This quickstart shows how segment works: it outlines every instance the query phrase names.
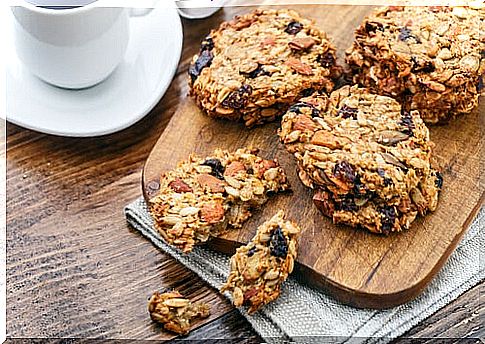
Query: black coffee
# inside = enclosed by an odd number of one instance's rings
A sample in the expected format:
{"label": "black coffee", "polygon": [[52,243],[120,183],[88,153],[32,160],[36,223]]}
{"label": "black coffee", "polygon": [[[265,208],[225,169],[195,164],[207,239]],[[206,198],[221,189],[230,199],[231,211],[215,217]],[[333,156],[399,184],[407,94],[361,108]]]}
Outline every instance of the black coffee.
{"label": "black coffee", "polygon": [[38,7],[49,9],[60,10],[72,9],[82,7],[94,2],[98,0],[25,0],[28,2]]}

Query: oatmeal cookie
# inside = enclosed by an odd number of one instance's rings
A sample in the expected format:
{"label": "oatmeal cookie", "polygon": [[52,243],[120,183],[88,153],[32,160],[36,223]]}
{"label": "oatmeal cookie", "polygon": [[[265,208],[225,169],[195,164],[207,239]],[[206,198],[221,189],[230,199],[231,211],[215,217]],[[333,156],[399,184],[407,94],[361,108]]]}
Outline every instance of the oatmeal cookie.
{"label": "oatmeal cookie", "polygon": [[430,167],[430,158],[432,146],[427,128],[417,111],[413,110],[409,112],[403,110],[397,101],[389,97],[372,94],[355,86],[345,86],[329,95],[315,95],[302,99],[291,107],[283,117],[279,135],[287,150],[293,154],[297,161],[299,176],[303,184],[316,190],[314,202],[323,213],[332,218],[335,223],[344,223],[356,226],[362,226],[375,233],[387,233],[407,228],[419,212],[423,214],[436,208],[439,190],[442,183],[441,175]]}
{"label": "oatmeal cookie", "polygon": [[166,330],[180,334],[187,334],[189,331],[193,320],[197,318],[207,318],[210,314],[210,308],[208,304],[202,303],[198,303],[194,304],[189,300],[185,298],[177,291],[172,291],[160,292],[156,291],[151,297],[148,304],[148,309],[151,319],[162,324]]}
{"label": "oatmeal cookie", "polygon": [[203,159],[192,154],[188,160],[180,162],[176,168],[161,177],[159,194],[152,198],[149,202],[150,211],[155,223],[155,227],[169,244],[176,246],[186,252],[190,252],[196,243],[204,242],[211,236],[218,236],[229,227],[238,228],[251,216],[251,209],[259,207],[267,201],[269,193],[274,193],[290,189],[285,173],[276,160],[266,160],[255,155],[255,150],[240,149],[232,153],[227,151],[217,150],[210,156]]}
{"label": "oatmeal cookie", "polygon": [[391,96],[404,104],[408,110],[419,109],[422,118],[428,123],[445,122],[457,115],[469,113],[477,106],[480,91],[483,86],[483,76],[485,72],[485,10],[482,4],[482,8],[460,7],[386,7],[377,9],[367,17],[356,31],[355,41],[352,46],[346,53],[346,60],[353,74],[353,82],[368,88],[376,93]]}
{"label": "oatmeal cookie", "polygon": [[322,89],[329,93],[333,88],[335,80],[341,75],[341,68],[336,63],[335,49],[328,39],[326,34],[315,26],[312,21],[304,18],[294,11],[288,10],[265,10],[259,9],[245,15],[236,16],[234,20],[222,23],[218,29],[212,30],[202,43],[198,54],[194,56],[189,69],[189,78],[190,93],[195,99],[199,107],[205,111],[209,116],[244,121],[247,126],[251,126],[274,120],[279,115],[293,102],[309,92]]}
{"label": "oatmeal cookie", "polygon": [[278,298],[282,284],[293,270],[295,260],[297,253],[297,241],[301,230],[294,222],[284,220],[284,211],[279,211],[276,215],[258,227],[256,234],[252,240],[246,245],[238,248],[235,254],[231,258],[230,274],[226,283],[221,287],[221,292],[228,291],[232,293],[234,305],[238,307],[248,305],[250,314],[256,311],[266,304]]}

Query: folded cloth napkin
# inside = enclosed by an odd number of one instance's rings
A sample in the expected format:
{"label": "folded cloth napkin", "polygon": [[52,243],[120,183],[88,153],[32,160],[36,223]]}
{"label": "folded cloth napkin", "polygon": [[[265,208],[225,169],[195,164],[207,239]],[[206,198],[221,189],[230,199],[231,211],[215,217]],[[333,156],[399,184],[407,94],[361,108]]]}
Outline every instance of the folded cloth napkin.
{"label": "folded cloth napkin", "polygon": [[[299,282],[291,276],[283,285],[281,295],[276,301],[264,307],[257,314],[249,315],[242,309],[240,310],[256,331],[268,342],[278,342],[290,340],[297,342],[360,343],[386,343],[401,335],[427,317],[450,302],[485,278],[485,264],[480,264],[480,255],[485,249],[484,235],[482,230],[485,211],[482,209],[457,248],[443,268],[421,295],[413,301],[391,309],[383,310],[359,309],[344,305],[327,295]],[[213,287],[220,288],[229,274],[229,257],[200,246],[196,247],[190,254],[184,254],[165,243],[161,237],[153,227],[153,223],[143,199],[139,198],[124,209],[128,222],[161,249],[197,274]]]}

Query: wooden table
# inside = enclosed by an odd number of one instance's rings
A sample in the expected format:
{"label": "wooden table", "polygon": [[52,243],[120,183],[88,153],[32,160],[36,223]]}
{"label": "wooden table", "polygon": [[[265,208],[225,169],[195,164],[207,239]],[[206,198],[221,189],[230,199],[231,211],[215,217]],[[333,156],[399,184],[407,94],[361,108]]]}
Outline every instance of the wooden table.
{"label": "wooden table", "polygon": [[[186,73],[191,56],[197,51],[200,40],[215,24],[247,9],[241,8],[226,8],[207,20],[183,21],[185,39],[182,58],[175,79],[166,94],[149,115],[129,129],[104,137],[84,139],[49,136],[7,124],[7,338],[58,338],[169,339],[174,337],[151,322],[146,309],[146,302],[151,293],[161,287],[174,287],[194,300],[203,300],[212,304],[212,315],[196,327],[187,338],[192,339],[238,338],[248,342],[261,341],[249,324],[229,302],[195,275],[155,247],[127,225],[122,209],[127,203],[141,195],[140,184],[142,166],[151,149],[187,92]],[[479,296],[484,295],[485,286],[481,283],[404,335],[398,342],[403,342],[407,338],[468,338],[472,341],[484,335],[479,316],[485,310]]]}

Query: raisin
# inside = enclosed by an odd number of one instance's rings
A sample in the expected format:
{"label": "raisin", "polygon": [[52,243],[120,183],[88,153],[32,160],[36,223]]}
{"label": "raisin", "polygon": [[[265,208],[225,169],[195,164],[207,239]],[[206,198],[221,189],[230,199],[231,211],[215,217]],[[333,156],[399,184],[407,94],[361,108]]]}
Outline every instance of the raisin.
{"label": "raisin", "polygon": [[359,109],[350,107],[345,104],[339,109],[338,114],[338,115],[345,119],[350,117],[355,120],[357,119],[357,116],[358,110]]}
{"label": "raisin", "polygon": [[334,55],[330,52],[325,52],[327,53],[318,56],[317,58],[317,62],[321,64],[323,67],[328,68],[332,67],[333,66],[337,63],[336,62]]}
{"label": "raisin", "polygon": [[351,195],[345,195],[343,198],[339,199],[335,202],[335,206],[336,210],[347,211],[353,212],[358,210],[358,206],[355,204],[354,197]]}
{"label": "raisin", "polygon": [[363,194],[367,194],[368,191],[364,184],[363,185],[359,175],[357,175],[354,181],[354,185],[353,190],[354,194],[359,195]]}
{"label": "raisin", "polygon": [[213,158],[211,158],[206,160],[201,164],[203,165],[210,166],[212,170],[210,174],[221,180],[224,180],[224,167],[219,159]]}
{"label": "raisin", "polygon": [[293,35],[295,35],[303,29],[303,24],[300,23],[295,21],[291,21],[287,26],[285,30],[286,33]]}
{"label": "raisin", "polygon": [[376,23],[366,22],[365,27],[365,31],[368,33],[376,33],[376,31],[384,31],[384,28],[382,24],[380,23]]}
{"label": "raisin", "polygon": [[440,189],[442,188],[443,184],[443,178],[441,173],[437,171],[435,173],[436,180],[435,181],[435,185]]}
{"label": "raisin", "polygon": [[243,74],[249,78],[253,79],[259,76],[264,75],[266,76],[271,74],[270,73],[264,70],[261,64],[258,64],[258,67],[254,70],[248,73],[241,73]]}
{"label": "raisin", "polygon": [[288,246],[287,241],[283,233],[282,229],[278,226],[273,232],[271,236],[270,243],[270,251],[271,255],[276,256],[274,257],[286,258],[288,250]]}
{"label": "raisin", "polygon": [[397,124],[404,128],[400,131],[410,136],[414,135],[413,131],[415,127],[411,114],[407,111],[403,110],[401,112],[401,120]]}
{"label": "raisin", "polygon": [[207,36],[201,44],[200,52],[207,50],[209,51],[213,49],[214,47],[214,43],[213,39],[209,36]]}
{"label": "raisin", "polygon": [[304,90],[303,90],[301,94],[302,94],[302,97],[308,97],[312,95],[315,91],[316,90],[312,88],[308,88]]}
{"label": "raisin", "polygon": [[398,36],[399,40],[404,41],[406,41],[412,38],[418,43],[421,43],[421,40],[417,36],[412,33],[412,30],[406,27],[402,27]]}
{"label": "raisin", "polygon": [[196,61],[189,67],[189,71],[188,72],[192,80],[192,82],[194,82],[200,74],[204,68],[210,66],[211,63],[213,58],[213,54],[209,50],[205,50],[200,53],[200,54]]}
{"label": "raisin", "polygon": [[291,106],[288,110],[288,112],[293,112],[297,114],[301,114],[302,113],[300,109],[303,108],[310,108],[312,112],[311,116],[314,117],[319,117],[320,113],[320,111],[312,105],[304,102],[298,102]]}
{"label": "raisin", "polygon": [[222,103],[223,106],[226,107],[236,109],[240,109],[244,107],[247,103],[250,95],[252,93],[252,89],[250,85],[244,84],[246,85],[241,86],[238,90],[232,92],[226,97]]}
{"label": "raisin", "polygon": [[248,251],[247,256],[250,257],[254,255],[256,251],[256,247],[253,247]]}
{"label": "raisin", "polygon": [[385,206],[381,208],[380,207],[379,211],[381,214],[381,229],[384,234],[387,234],[391,232],[395,222],[396,216],[396,211],[394,207],[390,206]]}
{"label": "raisin", "polygon": [[378,175],[383,178],[384,186],[389,186],[393,184],[392,179],[386,177],[385,172],[382,168],[378,168],[377,171]]}
{"label": "raisin", "polygon": [[334,176],[341,180],[345,182],[352,183],[356,180],[357,176],[357,175],[352,165],[350,164],[346,161],[339,161],[335,166],[333,172]]}
{"label": "raisin", "polygon": [[432,62],[428,60],[423,62],[418,60],[418,58],[414,56],[411,57],[412,66],[411,70],[414,72],[419,72],[430,73],[434,71],[435,71],[435,67],[433,63]]}
{"label": "raisin", "polygon": [[477,87],[477,90],[480,91],[484,89],[484,81],[483,76],[480,76],[479,79]]}

